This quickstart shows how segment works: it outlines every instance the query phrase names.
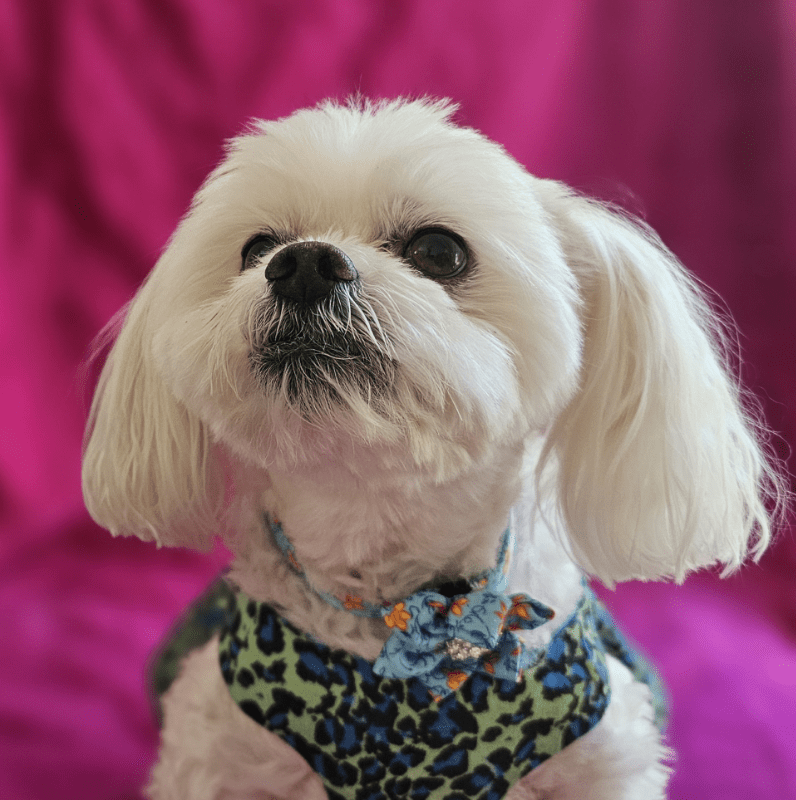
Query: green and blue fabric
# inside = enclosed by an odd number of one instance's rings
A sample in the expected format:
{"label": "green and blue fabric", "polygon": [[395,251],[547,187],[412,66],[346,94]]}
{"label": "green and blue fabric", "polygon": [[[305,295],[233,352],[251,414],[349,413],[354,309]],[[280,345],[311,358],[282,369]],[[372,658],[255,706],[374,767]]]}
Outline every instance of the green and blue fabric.
{"label": "green and blue fabric", "polygon": [[435,700],[423,678],[387,678],[376,673],[373,662],[321,643],[280,617],[271,607],[238,593],[235,615],[220,641],[220,668],[234,700],[249,717],[290,744],[320,776],[331,800],[427,800],[499,800],[526,774],[597,725],[608,707],[610,690],[606,660],[608,652],[631,666],[637,677],[656,687],[654,674],[643,659],[625,647],[610,618],[591,591],[586,589],[574,613],[559,627],[546,647],[532,654],[532,662],[518,680],[499,678],[477,669],[456,689]]}

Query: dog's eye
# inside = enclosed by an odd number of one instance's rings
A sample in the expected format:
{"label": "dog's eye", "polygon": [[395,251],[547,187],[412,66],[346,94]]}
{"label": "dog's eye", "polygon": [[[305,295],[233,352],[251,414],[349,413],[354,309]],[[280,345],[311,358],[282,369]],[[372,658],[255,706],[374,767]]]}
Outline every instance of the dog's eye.
{"label": "dog's eye", "polygon": [[446,230],[437,228],[428,228],[420,231],[410,240],[404,251],[404,258],[419,270],[428,276],[435,279],[446,279],[454,277],[462,273],[467,266],[468,256],[464,242],[456,235]]}
{"label": "dog's eye", "polygon": [[260,259],[279,244],[279,240],[271,234],[259,234],[247,242],[244,246],[241,252],[241,271],[246,270],[256,266]]}

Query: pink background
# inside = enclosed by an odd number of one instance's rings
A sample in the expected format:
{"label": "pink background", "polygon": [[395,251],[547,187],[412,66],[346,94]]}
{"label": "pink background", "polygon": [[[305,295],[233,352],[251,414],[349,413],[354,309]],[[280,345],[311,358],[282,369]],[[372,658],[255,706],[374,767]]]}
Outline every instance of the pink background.
{"label": "pink background", "polygon": [[[264,2],[5,0],[0,6],[0,404],[0,798],[137,798],[157,743],[143,684],[146,657],[183,606],[205,585],[223,559],[113,539],[88,520],[79,495],[79,457],[86,402],[78,370],[91,338],[133,292],[152,265],[201,180],[222,154],[222,144],[252,116],[276,117],[329,96],[427,94],[453,97],[462,104],[461,119],[499,141],[530,170],[617,202],[646,217],[687,265],[721,296],[740,327],[746,382],[759,394],[782,456],[796,443],[796,223],[796,11],[789,0],[559,0],[435,0],[275,0]],[[670,737],[680,756],[670,796],[682,800],[796,798],[796,543],[787,532],[758,565],[723,583],[710,574],[693,577],[683,587],[629,584],[607,598],[617,616],[660,665],[675,703]]]}

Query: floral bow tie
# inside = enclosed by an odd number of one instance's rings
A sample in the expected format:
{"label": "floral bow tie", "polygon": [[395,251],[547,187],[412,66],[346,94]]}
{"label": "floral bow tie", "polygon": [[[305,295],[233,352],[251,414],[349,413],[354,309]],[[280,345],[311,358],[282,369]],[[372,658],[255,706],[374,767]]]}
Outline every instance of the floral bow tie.
{"label": "floral bow tie", "polygon": [[437,701],[458,688],[477,668],[499,679],[518,681],[527,663],[525,648],[514,631],[535,628],[551,619],[555,613],[550,608],[524,594],[505,595],[489,583],[484,587],[450,599],[432,590],[418,592],[384,611],[384,621],[393,631],[374,664],[374,671],[384,677],[405,679],[415,676],[423,682]]}
{"label": "floral bow tie", "polygon": [[385,607],[350,595],[343,599],[317,589],[310,583],[296,556],[296,552],[277,519],[267,516],[265,520],[277,545],[293,569],[300,575],[312,591],[335,608],[360,616],[382,618],[393,631],[374,664],[373,670],[384,677],[404,679],[417,676],[425,683],[434,698],[438,700],[455,690],[477,669],[501,679],[518,681],[529,660],[523,644],[513,631],[537,627],[554,617],[554,610],[524,594],[504,595],[515,538],[508,527],[501,538],[495,566],[469,581],[471,591],[451,598],[433,590],[421,590],[401,601]]}

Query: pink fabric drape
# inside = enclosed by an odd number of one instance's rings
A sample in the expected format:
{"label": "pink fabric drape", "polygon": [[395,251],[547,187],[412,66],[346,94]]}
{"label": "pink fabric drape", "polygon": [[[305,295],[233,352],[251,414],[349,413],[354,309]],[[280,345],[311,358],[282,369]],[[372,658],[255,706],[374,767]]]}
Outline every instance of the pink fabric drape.
{"label": "pink fabric drape", "polygon": [[[534,173],[562,179],[644,215],[688,266],[720,296],[740,327],[744,378],[760,397],[781,457],[796,443],[796,240],[796,105],[796,13],[790,0],[662,0],[559,0],[555,2],[456,0],[327,0],[214,3],[197,0],[69,0],[5,0],[0,15],[0,527],[0,798],[137,798],[157,743],[142,681],[145,658],[183,606],[210,580],[223,559],[113,539],[90,522],[82,506],[79,483],[80,443],[86,408],[78,370],[90,340],[146,275],[201,180],[220,157],[223,143],[252,116],[276,117],[329,96],[423,94],[451,97],[461,103],[461,118],[499,141]],[[684,587],[627,585],[607,597],[618,618],[658,663],[674,698],[671,742],[680,753],[670,797],[733,800],[796,796],[796,543],[785,534],[758,565],[723,583],[709,574],[690,579]]]}

